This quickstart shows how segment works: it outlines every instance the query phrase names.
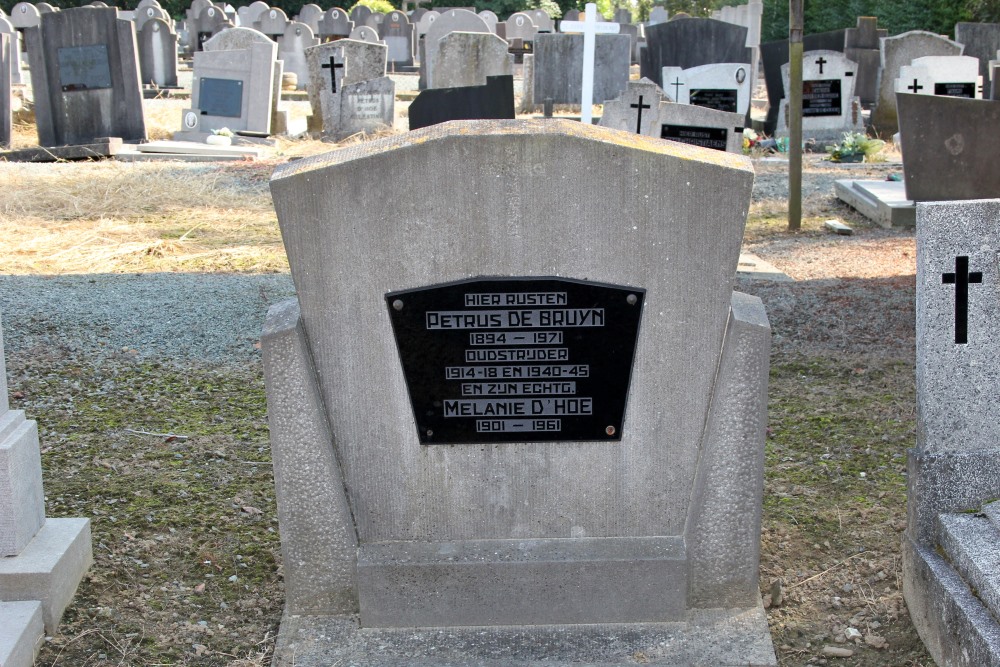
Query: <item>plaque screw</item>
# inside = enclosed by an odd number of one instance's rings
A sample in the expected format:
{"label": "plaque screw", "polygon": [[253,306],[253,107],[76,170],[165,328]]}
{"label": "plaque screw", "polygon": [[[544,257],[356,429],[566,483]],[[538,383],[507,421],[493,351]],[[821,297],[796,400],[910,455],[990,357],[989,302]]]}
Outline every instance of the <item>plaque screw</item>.
{"label": "plaque screw", "polygon": [[403,309],[404,305],[402,301],[403,300],[395,299],[392,304],[393,308],[397,311],[401,311]]}
{"label": "plaque screw", "polygon": [[427,429],[426,433],[427,437],[429,437],[433,436],[433,432],[434,433],[432,429]]}
{"label": "plaque screw", "polygon": [[637,296],[634,294],[629,294],[626,299],[627,303],[630,305],[635,305],[637,302]]}
{"label": "plaque screw", "polygon": [[608,436],[612,436],[615,434],[616,430],[614,426],[610,425],[606,427],[606,432]]}

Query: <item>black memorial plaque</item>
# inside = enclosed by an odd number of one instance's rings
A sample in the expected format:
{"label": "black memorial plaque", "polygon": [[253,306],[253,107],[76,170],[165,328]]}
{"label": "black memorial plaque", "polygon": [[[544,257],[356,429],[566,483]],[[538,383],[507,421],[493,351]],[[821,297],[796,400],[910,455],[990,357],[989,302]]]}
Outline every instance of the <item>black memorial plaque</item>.
{"label": "black memorial plaque", "polygon": [[421,443],[426,444],[563,441],[620,441],[645,290],[558,278],[479,278],[385,295]]}
{"label": "black memorial plaque", "polygon": [[664,124],[661,129],[661,138],[702,147],[725,151],[727,147],[728,135],[728,130],[724,128],[714,128]]}
{"label": "black memorial plaque", "polygon": [[737,89],[695,89],[690,91],[689,96],[690,104],[730,112],[737,112]]}
{"label": "black memorial plaque", "polygon": [[111,74],[107,47],[104,43],[94,45],[63,47],[57,48],[57,56],[60,86],[63,92],[68,92],[112,88]]}
{"label": "black memorial plaque", "polygon": [[934,83],[934,95],[975,99],[975,94],[976,84],[971,82],[966,82],[962,83]]}
{"label": "black memorial plaque", "polygon": [[802,109],[803,117],[841,116],[842,110],[841,79],[835,79],[831,80],[811,80],[803,82],[803,92]]}
{"label": "black memorial plaque", "polygon": [[222,79],[202,77],[200,81],[198,107],[202,115],[240,118],[242,113],[243,80]]}

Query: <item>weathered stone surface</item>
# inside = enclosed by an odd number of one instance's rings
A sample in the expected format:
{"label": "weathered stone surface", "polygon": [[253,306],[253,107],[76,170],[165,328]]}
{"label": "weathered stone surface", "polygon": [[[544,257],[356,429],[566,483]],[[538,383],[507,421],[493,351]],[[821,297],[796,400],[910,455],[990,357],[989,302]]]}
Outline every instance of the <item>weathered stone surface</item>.
{"label": "weathered stone surface", "polygon": [[[534,44],[535,53],[534,58],[533,98],[537,104],[543,103],[546,98],[551,98],[554,104],[580,104],[583,67],[583,55],[584,39],[582,34],[553,34],[537,34]],[[598,34],[595,43],[595,61],[593,95],[594,105],[617,97],[626,89],[630,62],[629,39],[627,35],[602,35]]]}
{"label": "weathered stone surface", "polygon": [[428,72],[427,89],[451,88],[467,86],[481,86],[486,84],[488,76],[513,75],[513,57],[509,55],[507,42],[492,33],[451,32],[440,39],[434,48],[428,47],[428,57],[434,61]]}

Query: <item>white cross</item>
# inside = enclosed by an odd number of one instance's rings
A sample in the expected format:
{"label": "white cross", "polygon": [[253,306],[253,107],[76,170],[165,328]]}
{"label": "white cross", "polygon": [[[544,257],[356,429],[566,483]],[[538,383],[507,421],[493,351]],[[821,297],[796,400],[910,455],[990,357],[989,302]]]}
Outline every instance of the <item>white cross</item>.
{"label": "white cross", "polygon": [[560,30],[564,33],[572,32],[577,33],[582,32],[584,36],[583,70],[581,96],[581,122],[588,124],[592,123],[593,88],[596,34],[619,34],[619,24],[607,22],[597,22],[596,4],[587,2],[584,21],[561,21]]}

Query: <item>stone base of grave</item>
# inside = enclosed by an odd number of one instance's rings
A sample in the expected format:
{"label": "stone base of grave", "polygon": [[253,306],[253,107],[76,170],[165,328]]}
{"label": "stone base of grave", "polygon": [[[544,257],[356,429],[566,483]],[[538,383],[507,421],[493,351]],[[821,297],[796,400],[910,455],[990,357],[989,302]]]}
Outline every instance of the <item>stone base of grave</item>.
{"label": "stone base of grave", "polygon": [[123,143],[122,138],[107,138],[105,139],[97,139],[93,144],[88,144],[54,147],[47,147],[39,146],[0,152],[0,160],[11,162],[47,162],[89,160],[95,160],[114,156],[121,150]]}
{"label": "stone base of grave", "polygon": [[[245,136],[236,134],[231,137],[233,146],[263,146],[274,147],[277,141],[272,137],[254,136]],[[190,142],[204,144],[206,138],[213,135],[209,132],[183,131],[179,131],[173,133],[172,140],[176,142]]]}
{"label": "stone base of grave", "polygon": [[914,227],[916,223],[916,203],[906,198],[905,183],[898,181],[852,180],[837,180],[835,184],[835,191],[838,198],[883,228],[904,227]]}
{"label": "stone base of grave", "polygon": [[769,667],[777,664],[763,606],[744,610],[699,610],[690,612],[686,621],[673,623],[578,625],[459,627],[403,629],[362,629],[353,617],[283,615],[272,667],[313,667],[377,665],[381,667],[418,667],[472,665],[483,667],[533,666],[540,667],[568,667],[582,663],[606,667],[641,664],[686,667],[709,665],[716,667]]}
{"label": "stone base of grave", "polygon": [[0,665],[7,667],[32,667],[35,657],[44,639],[44,631],[42,605],[37,601],[22,601],[20,602],[0,602]]}
{"label": "stone base of grave", "polygon": [[40,601],[42,609],[42,617],[47,633],[55,632],[63,612],[73,597],[80,581],[93,561],[89,518],[49,518],[19,555],[0,559],[0,601]]}

